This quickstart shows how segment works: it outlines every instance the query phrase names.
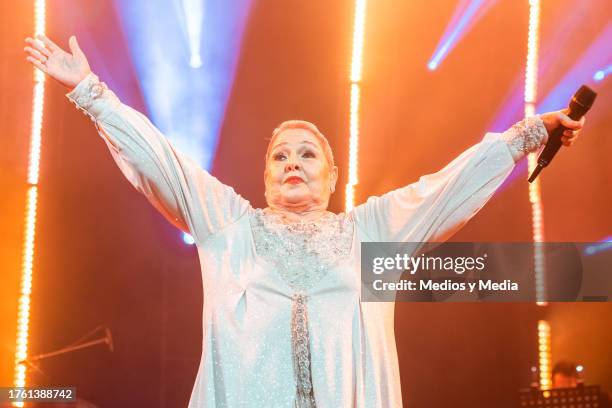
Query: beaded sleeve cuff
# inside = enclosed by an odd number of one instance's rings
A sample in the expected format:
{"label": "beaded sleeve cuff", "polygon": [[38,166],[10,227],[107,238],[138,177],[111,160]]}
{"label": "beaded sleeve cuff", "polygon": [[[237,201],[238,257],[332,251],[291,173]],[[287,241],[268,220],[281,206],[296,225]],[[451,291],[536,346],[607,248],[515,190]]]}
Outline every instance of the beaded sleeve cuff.
{"label": "beaded sleeve cuff", "polygon": [[[91,71],[70,93],[65,95],[71,102],[75,104],[78,109],[89,116],[93,120],[98,119],[106,111],[108,107],[113,105],[119,102],[112,92],[108,88],[105,83],[100,81],[98,77]],[[112,103],[104,103],[105,99]]]}
{"label": "beaded sleeve cuff", "polygon": [[505,132],[503,134],[502,138],[506,141],[514,159],[516,161],[525,155],[537,151],[541,146],[547,135],[547,131],[541,118],[538,115],[534,116],[528,117],[518,122]]}

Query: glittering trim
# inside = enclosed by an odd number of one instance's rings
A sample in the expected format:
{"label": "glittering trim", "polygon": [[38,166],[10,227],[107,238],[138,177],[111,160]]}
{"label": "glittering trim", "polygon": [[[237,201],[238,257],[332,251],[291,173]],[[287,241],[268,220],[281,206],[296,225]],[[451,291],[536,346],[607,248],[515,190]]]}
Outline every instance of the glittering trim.
{"label": "glittering trim", "polygon": [[503,135],[503,139],[507,142],[511,149],[521,155],[523,155],[537,151],[540,147],[547,133],[546,129],[540,117],[536,115],[528,117],[516,123],[507,131]]}
{"label": "glittering trim", "polygon": [[103,95],[108,89],[107,85],[103,82],[99,81],[98,77],[95,74],[91,73],[84,79],[85,90],[79,90],[78,95],[73,101],[78,107],[85,110],[89,110],[95,101]]}
{"label": "glittering trim", "polygon": [[306,291],[312,288],[325,277],[337,262],[349,256],[353,238],[354,225],[352,219],[344,214],[325,213],[319,220],[304,222],[287,222],[282,215],[268,211],[257,209],[251,215],[250,221],[254,236],[256,253],[274,266],[280,276],[294,292],[292,296],[291,330],[292,354],[296,387],[295,408],[316,408],[311,369],[310,340],[308,325],[307,298]]}
{"label": "glittering trim", "polygon": [[312,382],[309,335],[308,326],[307,299],[306,295],[299,293],[295,293],[292,298],[292,307],[291,330],[293,364],[296,383],[296,393],[295,408],[316,408],[314,393]]}
{"label": "glittering trim", "polygon": [[287,284],[296,291],[306,291],[310,289],[326,276],[336,263],[349,256],[353,238],[353,221],[344,214],[327,213],[318,220],[309,222],[288,223],[278,214],[258,209],[253,212],[250,219],[257,254],[275,266],[278,273]]}

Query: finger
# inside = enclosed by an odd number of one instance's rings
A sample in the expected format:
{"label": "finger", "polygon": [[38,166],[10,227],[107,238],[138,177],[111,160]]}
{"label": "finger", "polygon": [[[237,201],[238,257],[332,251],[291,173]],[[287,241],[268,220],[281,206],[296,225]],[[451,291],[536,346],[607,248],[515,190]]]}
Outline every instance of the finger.
{"label": "finger", "polygon": [[47,37],[43,34],[39,34],[38,36],[37,34],[37,39],[41,40],[48,49],[52,51],[59,50],[61,50],[61,47],[60,47]]}
{"label": "finger", "polygon": [[83,54],[82,50],[81,50],[79,45],[75,36],[74,35],[70,37],[69,42],[69,46],[71,51],[73,55],[78,54]]}
{"label": "finger", "polygon": [[567,141],[571,142],[575,141],[578,137],[578,136],[576,133],[575,135],[569,136],[562,136],[561,140],[563,141]]}
{"label": "finger", "polygon": [[26,57],[27,62],[28,61],[37,68],[43,72],[47,73],[46,72],[46,66],[44,65],[38,60],[30,56]]}
{"label": "finger", "polygon": [[568,138],[570,139],[562,139],[562,144],[566,146],[567,146],[571,145],[577,141],[574,139]]}
{"label": "finger", "polygon": [[27,52],[32,56],[42,62],[46,62],[46,61],[48,58],[44,55],[42,54],[38,51],[30,47],[25,46],[24,49]]}
{"label": "finger", "polygon": [[562,125],[567,128],[575,130],[580,128],[581,126],[580,122],[572,120],[571,118],[561,111],[558,112],[558,117],[560,121],[561,125]]}
{"label": "finger", "polygon": [[41,41],[35,40],[31,38],[26,38],[26,42],[38,51],[43,54],[47,56],[51,56],[51,53],[44,45]]}
{"label": "finger", "polygon": [[567,136],[569,137],[578,135],[581,130],[579,129],[577,130],[565,129],[562,136]]}

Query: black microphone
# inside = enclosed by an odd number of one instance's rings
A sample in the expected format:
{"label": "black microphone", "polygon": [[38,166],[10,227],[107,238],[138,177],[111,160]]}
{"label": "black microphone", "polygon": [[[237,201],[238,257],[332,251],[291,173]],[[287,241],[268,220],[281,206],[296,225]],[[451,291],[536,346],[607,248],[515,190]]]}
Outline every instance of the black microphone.
{"label": "black microphone", "polygon": [[[548,166],[562,145],[562,135],[567,128],[561,125],[549,134],[547,143],[538,158],[538,163],[528,180],[531,184],[544,167]],[[568,116],[573,120],[578,121],[583,117],[593,104],[597,95],[592,89],[583,84],[574,95],[569,105],[569,111]]]}

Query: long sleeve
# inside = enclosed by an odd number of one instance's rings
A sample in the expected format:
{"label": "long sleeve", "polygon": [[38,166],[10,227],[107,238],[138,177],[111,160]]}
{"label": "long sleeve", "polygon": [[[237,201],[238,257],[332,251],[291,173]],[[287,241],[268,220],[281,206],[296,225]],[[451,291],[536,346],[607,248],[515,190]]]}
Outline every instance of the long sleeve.
{"label": "long sleeve", "polygon": [[143,115],[120,101],[115,94],[111,91],[92,72],[79,83],[75,89],[66,96],[93,120],[100,135],[106,143],[116,163],[129,182],[147,198],[149,202],[177,227],[192,234],[198,243],[233,222],[246,212],[250,204],[231,188],[223,184],[204,170],[192,160],[178,152],[151,122]]}
{"label": "long sleeve", "polygon": [[363,204],[354,209],[355,223],[368,241],[395,242],[441,242],[447,239],[475,215],[486,203],[512,170],[515,164],[528,150],[533,151],[539,149],[546,131],[539,118],[529,118],[520,122],[502,134],[494,133],[487,133],[481,142],[466,150],[441,170],[433,174],[422,176],[417,182],[390,192],[379,197],[371,197]]}

